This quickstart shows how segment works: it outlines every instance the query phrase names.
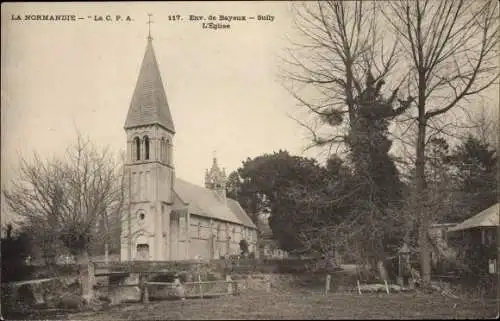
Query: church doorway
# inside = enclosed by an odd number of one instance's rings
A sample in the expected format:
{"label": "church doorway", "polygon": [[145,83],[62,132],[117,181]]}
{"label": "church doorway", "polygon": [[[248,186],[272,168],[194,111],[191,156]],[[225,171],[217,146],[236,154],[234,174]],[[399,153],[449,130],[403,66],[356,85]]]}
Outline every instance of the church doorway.
{"label": "church doorway", "polygon": [[147,244],[137,244],[137,248],[136,251],[137,251],[136,255],[136,259],[142,261],[149,260],[149,245]]}

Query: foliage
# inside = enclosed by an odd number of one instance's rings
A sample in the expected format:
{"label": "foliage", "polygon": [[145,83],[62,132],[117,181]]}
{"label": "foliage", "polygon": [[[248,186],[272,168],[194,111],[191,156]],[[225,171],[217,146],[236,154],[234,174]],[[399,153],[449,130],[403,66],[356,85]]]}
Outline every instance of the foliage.
{"label": "foliage", "polygon": [[241,255],[245,255],[248,254],[249,248],[248,242],[244,239],[241,239],[239,243],[241,254]]}
{"label": "foliage", "polygon": [[459,140],[454,147],[450,147],[445,137],[436,136],[426,144],[426,174],[428,194],[426,204],[435,214],[432,220],[440,222],[460,222],[497,203],[496,195],[497,181],[496,182],[497,160],[494,148],[474,135],[470,134]]}
{"label": "foliage", "polygon": [[[295,10],[298,34],[293,41],[284,75],[291,93],[310,117],[306,121],[297,120],[299,124],[307,128],[311,134],[311,145],[331,149],[333,144],[347,144],[352,167],[368,186],[352,213],[365,214],[364,222],[379,222],[388,219],[387,226],[391,226],[389,212],[398,213],[398,206],[413,204],[415,220],[411,220],[418,229],[422,274],[425,282],[430,281],[430,246],[427,235],[441,193],[434,193],[437,189],[449,195],[443,177],[429,184],[426,177],[427,143],[432,134],[443,132],[446,125],[439,123],[440,117],[461,106],[462,102],[494,84],[498,78],[497,65],[498,4],[493,1],[482,2],[445,0],[440,2],[426,1],[403,1],[365,4],[361,1],[326,1],[315,3],[307,3]],[[403,204],[397,205],[403,194],[394,166],[387,153],[391,145],[388,139],[387,121],[406,112],[409,126],[417,125],[417,138],[397,137],[404,142],[410,141],[416,152],[416,159],[408,160],[407,164],[415,164],[414,178],[409,199]],[[380,99],[371,94],[387,82],[393,90],[388,99]],[[404,85],[407,99],[398,98],[399,88]],[[379,37],[381,22],[384,26],[384,37]],[[409,108],[414,101],[417,107],[415,112]],[[389,48],[383,44],[386,40],[392,43]],[[372,113],[382,117],[377,120],[372,117]],[[392,108],[396,101],[401,105],[397,108]],[[373,97],[366,100],[365,95]]]}
{"label": "foliage", "polygon": [[454,149],[450,156],[450,162],[455,173],[456,182],[459,192],[457,201],[459,209],[459,214],[454,218],[459,221],[465,219],[491,206],[497,202],[496,193],[497,188],[496,173],[498,164],[494,148],[486,143],[471,135],[469,135]]}
{"label": "foliage", "polygon": [[[292,253],[318,253],[322,256],[333,258],[336,250],[351,251],[359,250],[366,256],[376,257],[385,255],[380,250],[390,247],[387,243],[397,246],[401,239],[398,229],[402,220],[395,209],[385,208],[383,213],[371,203],[366,201],[371,190],[366,177],[360,175],[339,157],[331,156],[323,167],[314,160],[292,155],[285,151],[280,151],[273,154],[267,154],[245,161],[237,171],[240,182],[233,190],[238,190],[238,199],[249,212],[249,205],[271,213],[269,222],[275,238],[283,249]],[[378,191],[380,198],[386,197],[385,206],[389,203],[388,191]],[[396,177],[396,182],[402,185],[397,179],[397,172],[393,172]],[[360,153],[360,157],[368,157]]]}
{"label": "foliage", "polygon": [[12,235],[12,225],[8,224],[7,227],[7,236],[1,239],[2,277],[2,282],[10,282],[24,280],[32,274],[33,270],[25,264],[25,259],[29,256],[31,245],[31,241],[27,233],[20,233],[16,235]]}
{"label": "foliage", "polygon": [[439,118],[458,109],[468,98],[478,94],[496,82],[498,78],[498,3],[494,1],[477,2],[463,0],[457,1],[449,0],[437,1],[406,1],[388,2],[382,11],[397,40],[401,45],[402,66],[407,76],[407,86],[409,94],[416,98],[417,114],[414,118],[417,125],[417,137],[414,146],[416,152],[415,167],[415,194],[417,198],[416,209],[421,260],[421,272],[424,283],[429,284],[431,277],[431,244],[428,237],[428,231],[434,215],[433,210],[427,207],[427,198],[433,193],[428,188],[425,170],[426,154],[426,143],[430,131],[441,132],[447,126],[439,123]]}

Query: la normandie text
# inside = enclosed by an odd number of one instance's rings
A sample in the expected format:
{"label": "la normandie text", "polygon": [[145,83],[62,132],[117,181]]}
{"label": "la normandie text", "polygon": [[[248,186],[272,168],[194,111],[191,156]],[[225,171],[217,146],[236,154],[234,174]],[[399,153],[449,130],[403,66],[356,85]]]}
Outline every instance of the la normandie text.
{"label": "la normandie text", "polygon": [[12,15],[12,16],[11,20],[25,20],[40,21],[38,20],[47,21],[76,21],[76,15],[50,15],[46,14],[42,15],[35,15],[29,14],[31,15],[24,15],[24,19],[22,15]]}

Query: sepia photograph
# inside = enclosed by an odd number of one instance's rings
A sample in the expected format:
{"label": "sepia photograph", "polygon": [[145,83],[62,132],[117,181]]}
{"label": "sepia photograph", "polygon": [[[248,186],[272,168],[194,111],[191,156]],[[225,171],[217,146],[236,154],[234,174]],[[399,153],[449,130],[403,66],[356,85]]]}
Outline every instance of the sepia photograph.
{"label": "sepia photograph", "polygon": [[1,13],[1,196],[0,317],[5,320],[233,320],[249,319],[490,319],[499,318],[500,163],[500,78],[500,4],[494,0],[328,0],[314,1],[3,2]]}

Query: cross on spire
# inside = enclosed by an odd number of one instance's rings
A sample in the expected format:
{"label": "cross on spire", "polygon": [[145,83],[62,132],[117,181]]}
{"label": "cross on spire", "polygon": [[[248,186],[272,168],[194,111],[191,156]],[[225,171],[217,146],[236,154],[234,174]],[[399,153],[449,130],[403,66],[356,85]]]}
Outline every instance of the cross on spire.
{"label": "cross on spire", "polygon": [[147,21],[148,27],[148,40],[152,40],[153,38],[151,36],[151,23],[153,23],[152,19],[151,21],[152,14],[150,13],[148,13],[148,23]]}

